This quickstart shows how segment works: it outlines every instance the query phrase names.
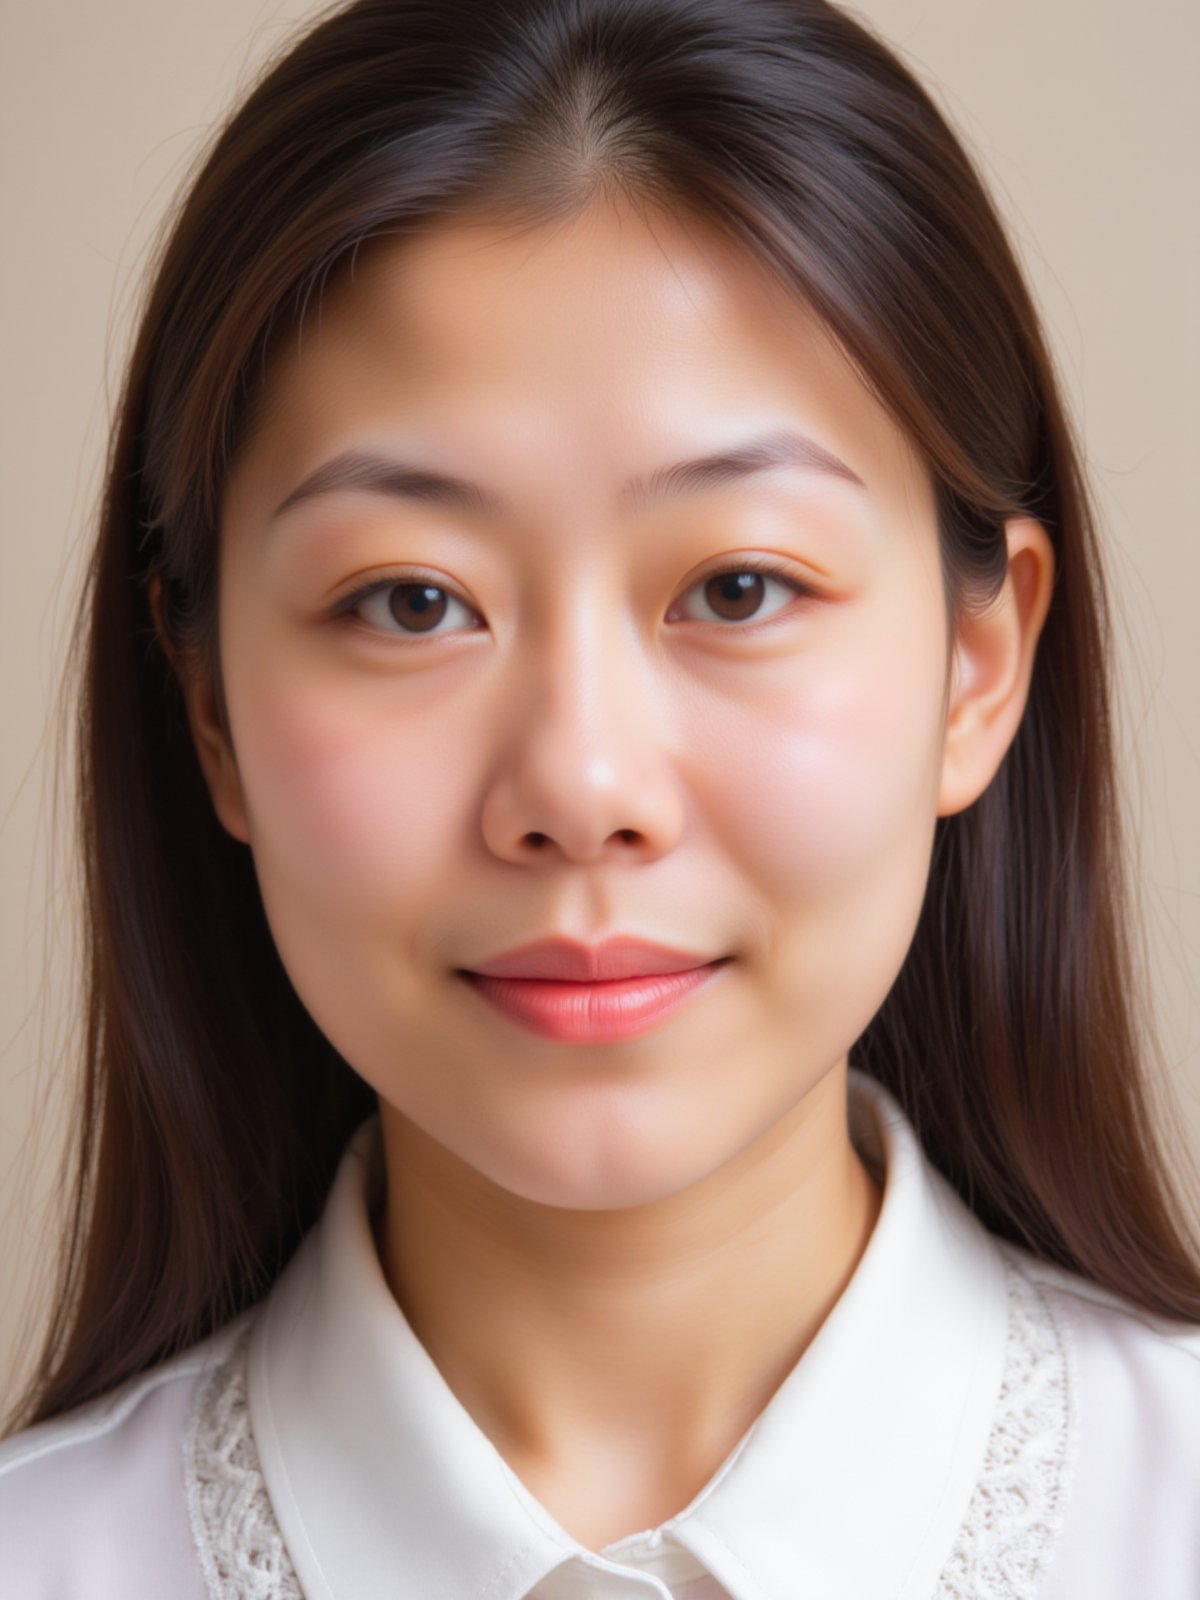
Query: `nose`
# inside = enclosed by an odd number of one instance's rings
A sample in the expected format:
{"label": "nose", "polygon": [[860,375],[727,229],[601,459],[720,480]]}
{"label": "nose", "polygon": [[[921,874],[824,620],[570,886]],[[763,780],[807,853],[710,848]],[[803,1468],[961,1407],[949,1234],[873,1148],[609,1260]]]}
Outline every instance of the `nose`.
{"label": "nose", "polygon": [[587,864],[607,857],[653,859],[669,850],[681,835],[685,816],[667,711],[651,680],[644,654],[620,638],[621,630],[594,605],[578,608],[570,619],[561,611],[550,645],[531,647],[517,674],[518,691],[509,698],[482,808],[481,826],[487,846],[499,858],[520,863],[558,859]]}

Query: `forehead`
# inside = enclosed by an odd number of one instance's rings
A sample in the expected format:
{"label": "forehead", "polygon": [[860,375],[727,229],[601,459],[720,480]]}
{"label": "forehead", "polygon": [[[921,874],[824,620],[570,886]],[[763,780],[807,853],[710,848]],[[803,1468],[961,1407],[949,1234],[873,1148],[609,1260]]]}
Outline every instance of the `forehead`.
{"label": "forehead", "polygon": [[389,428],[433,430],[461,469],[498,484],[526,458],[562,467],[581,494],[609,494],[613,483],[689,450],[726,447],[734,437],[791,422],[850,464],[875,495],[932,505],[929,477],[905,435],[871,393],[831,333],[806,304],[710,222],[691,213],[646,210],[606,199],[567,221],[529,226],[482,214],[446,220],[413,235],[373,237],[342,263],[298,328],[280,340],[270,360],[250,453],[279,490],[336,445],[382,439]]}

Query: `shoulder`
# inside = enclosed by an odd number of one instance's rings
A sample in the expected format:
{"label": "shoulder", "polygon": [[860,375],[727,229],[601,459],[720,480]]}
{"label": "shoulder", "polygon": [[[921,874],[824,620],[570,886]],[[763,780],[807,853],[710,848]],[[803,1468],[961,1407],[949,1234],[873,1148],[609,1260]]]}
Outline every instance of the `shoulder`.
{"label": "shoulder", "polygon": [[1139,1432],[1159,1447],[1170,1443],[1192,1455],[1200,1471],[1200,1325],[1161,1316],[1068,1270],[1047,1263],[1005,1240],[1000,1248],[1039,1293],[1066,1344],[1081,1401],[1103,1404],[1112,1428],[1122,1425]]}
{"label": "shoulder", "polygon": [[192,1536],[185,1480],[184,1447],[188,1418],[198,1382],[228,1356],[247,1319],[245,1315],[217,1333],[94,1400],[0,1441],[0,1593],[42,1600],[68,1595],[74,1600],[145,1600],[168,1593],[180,1600],[197,1600],[206,1592]]}
{"label": "shoulder", "polygon": [[1066,1444],[1062,1495],[1054,1516],[1062,1522],[1046,1600],[1064,1600],[1084,1592],[1098,1598],[1153,1593],[1157,1600],[1182,1600],[1200,1593],[1200,1523],[1194,1511],[1200,1500],[1200,1325],[1162,1317],[1065,1269],[1048,1264],[1004,1240],[1001,1246],[1041,1305],[1039,1315],[1057,1343],[1061,1359],[1051,1363],[1058,1383]]}
{"label": "shoulder", "polygon": [[999,1241],[1001,1250],[1045,1296],[1091,1356],[1105,1355],[1116,1365],[1153,1373],[1182,1398],[1200,1399],[1200,1324],[1176,1320],[1158,1315],[1072,1271],[1046,1262],[1007,1240]]}

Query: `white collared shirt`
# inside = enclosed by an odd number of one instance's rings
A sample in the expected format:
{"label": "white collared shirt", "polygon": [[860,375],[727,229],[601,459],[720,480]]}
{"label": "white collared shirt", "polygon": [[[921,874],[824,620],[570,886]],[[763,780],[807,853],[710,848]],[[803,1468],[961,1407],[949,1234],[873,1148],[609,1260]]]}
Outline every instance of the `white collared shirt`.
{"label": "white collared shirt", "polygon": [[799,1361],[709,1483],[667,1522],[591,1552],[564,1530],[525,1487],[447,1385],[389,1292],[369,1224],[383,1172],[379,1117],[367,1119],[348,1143],[323,1213],[266,1299],[216,1335],[103,1397],[0,1443],[0,1595],[5,1600],[630,1600],[1197,1600],[1200,1595],[1200,1328],[1162,1320],[991,1235],[930,1163],[895,1099],[861,1072],[849,1073],[851,1137],[884,1180],[882,1211],[851,1280]]}

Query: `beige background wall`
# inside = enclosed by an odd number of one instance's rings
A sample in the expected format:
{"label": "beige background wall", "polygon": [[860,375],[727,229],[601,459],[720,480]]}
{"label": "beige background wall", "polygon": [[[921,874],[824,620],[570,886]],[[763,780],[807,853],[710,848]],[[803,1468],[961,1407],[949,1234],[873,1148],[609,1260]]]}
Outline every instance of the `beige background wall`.
{"label": "beige background wall", "polygon": [[[73,1060],[76,941],[71,918],[68,813],[54,817],[49,761],[54,746],[51,713],[98,488],[110,403],[119,381],[145,245],[209,127],[239,96],[262,57],[316,8],[299,0],[254,5],[244,0],[2,0],[0,7],[0,323],[3,327],[0,462],[0,1407],[8,1401],[27,1362],[51,1245],[49,1202]],[[1200,43],[1200,6],[1184,0],[871,0],[858,8],[916,67],[975,150],[1012,225],[1051,333],[1108,524],[1112,589],[1122,624],[1123,738],[1140,846],[1154,986],[1170,1083],[1190,1148],[1200,1153],[1200,523],[1196,507],[1200,396],[1200,226],[1195,196],[1200,108],[1192,74]]]}

